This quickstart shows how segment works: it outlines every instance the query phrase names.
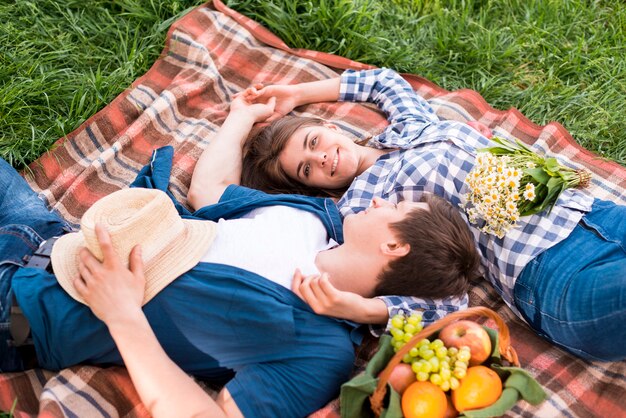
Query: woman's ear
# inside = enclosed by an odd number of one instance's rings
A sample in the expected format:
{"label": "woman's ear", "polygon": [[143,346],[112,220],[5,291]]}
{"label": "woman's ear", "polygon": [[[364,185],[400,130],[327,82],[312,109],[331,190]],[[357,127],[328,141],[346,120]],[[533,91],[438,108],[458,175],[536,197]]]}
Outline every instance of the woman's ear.
{"label": "woman's ear", "polygon": [[387,241],[389,242],[382,243],[380,248],[382,253],[388,256],[397,257],[403,257],[407,255],[410,251],[410,244],[401,244],[395,241]]}
{"label": "woman's ear", "polygon": [[332,130],[339,131],[339,127],[338,126],[334,124],[329,122],[325,122],[323,126],[327,128]]}

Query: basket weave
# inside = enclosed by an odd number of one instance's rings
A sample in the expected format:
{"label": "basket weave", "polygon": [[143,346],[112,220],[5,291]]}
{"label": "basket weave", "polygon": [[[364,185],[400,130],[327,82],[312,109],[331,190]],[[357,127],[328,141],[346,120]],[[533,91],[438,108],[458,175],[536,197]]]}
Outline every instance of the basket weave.
{"label": "basket weave", "polygon": [[494,311],[485,307],[473,307],[466,310],[452,313],[426,327],[421,331],[413,336],[389,361],[385,369],[380,373],[378,383],[374,392],[370,397],[371,408],[377,417],[381,415],[383,408],[383,402],[387,389],[387,383],[394,367],[400,363],[405,355],[423,339],[428,337],[445,327],[447,325],[458,320],[481,316],[494,320],[498,328],[499,340],[499,351],[501,356],[513,365],[519,366],[518,356],[514,349],[510,344],[510,335],[508,327],[502,318]]}

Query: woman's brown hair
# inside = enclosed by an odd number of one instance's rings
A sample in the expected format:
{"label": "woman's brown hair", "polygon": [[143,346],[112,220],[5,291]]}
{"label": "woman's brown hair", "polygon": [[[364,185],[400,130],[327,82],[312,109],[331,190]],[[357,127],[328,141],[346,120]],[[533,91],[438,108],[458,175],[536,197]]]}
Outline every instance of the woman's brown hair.
{"label": "woman's brown hair", "polygon": [[273,122],[259,131],[248,140],[244,148],[244,153],[241,183],[244,186],[265,191],[269,193],[292,193],[313,196],[334,197],[339,198],[347,188],[330,190],[307,186],[290,178],[280,165],[279,156],[286,146],[287,142],[298,129],[310,126],[320,126],[325,124],[324,120],[312,117],[305,117],[287,116]]}

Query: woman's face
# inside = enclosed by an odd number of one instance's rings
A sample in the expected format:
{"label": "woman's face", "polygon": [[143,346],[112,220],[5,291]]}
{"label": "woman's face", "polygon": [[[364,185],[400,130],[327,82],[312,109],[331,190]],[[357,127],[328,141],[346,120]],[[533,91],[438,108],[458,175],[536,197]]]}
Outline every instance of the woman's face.
{"label": "woman's face", "polygon": [[283,150],[279,156],[280,165],[289,177],[308,186],[331,189],[341,188],[349,185],[358,174],[360,156],[357,145],[348,137],[340,133],[338,128],[331,124],[314,126],[306,126],[298,129],[288,140]]}

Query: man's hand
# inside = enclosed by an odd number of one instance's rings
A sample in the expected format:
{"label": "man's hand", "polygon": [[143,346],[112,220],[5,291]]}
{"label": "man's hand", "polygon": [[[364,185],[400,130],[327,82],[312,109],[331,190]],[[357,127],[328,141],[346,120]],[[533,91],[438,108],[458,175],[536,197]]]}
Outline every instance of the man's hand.
{"label": "man's hand", "polygon": [[298,91],[296,85],[274,85],[264,86],[261,84],[257,84],[244,91],[244,94],[249,101],[254,102],[266,102],[271,98],[275,98],[275,108],[273,111],[272,115],[267,118],[267,122],[270,122],[280,118],[286,115],[296,107],[300,105],[298,98]]}
{"label": "man's hand", "polygon": [[385,323],[388,318],[388,314],[385,303],[378,299],[371,299],[365,298],[355,293],[339,290],[334,287],[330,281],[327,272],[320,275],[303,276],[299,269],[296,269],[292,282],[292,291],[307,303],[315,313],[319,314],[361,323]]}
{"label": "man's hand", "polygon": [[277,100],[275,97],[259,98],[258,93],[254,87],[251,87],[235,95],[231,103],[229,115],[245,115],[251,118],[253,123],[262,122],[268,120],[268,118],[274,114]]}
{"label": "man's hand", "polygon": [[141,310],[145,289],[144,267],[139,246],[134,247],[130,255],[130,269],[126,268],[113,248],[108,231],[101,225],[97,224],[94,229],[103,254],[103,261],[101,262],[86,248],[81,249],[79,256],[80,260],[79,265],[80,277],[74,280],[74,285],[78,293],[86,302],[96,316],[108,325],[118,320],[122,320]]}

